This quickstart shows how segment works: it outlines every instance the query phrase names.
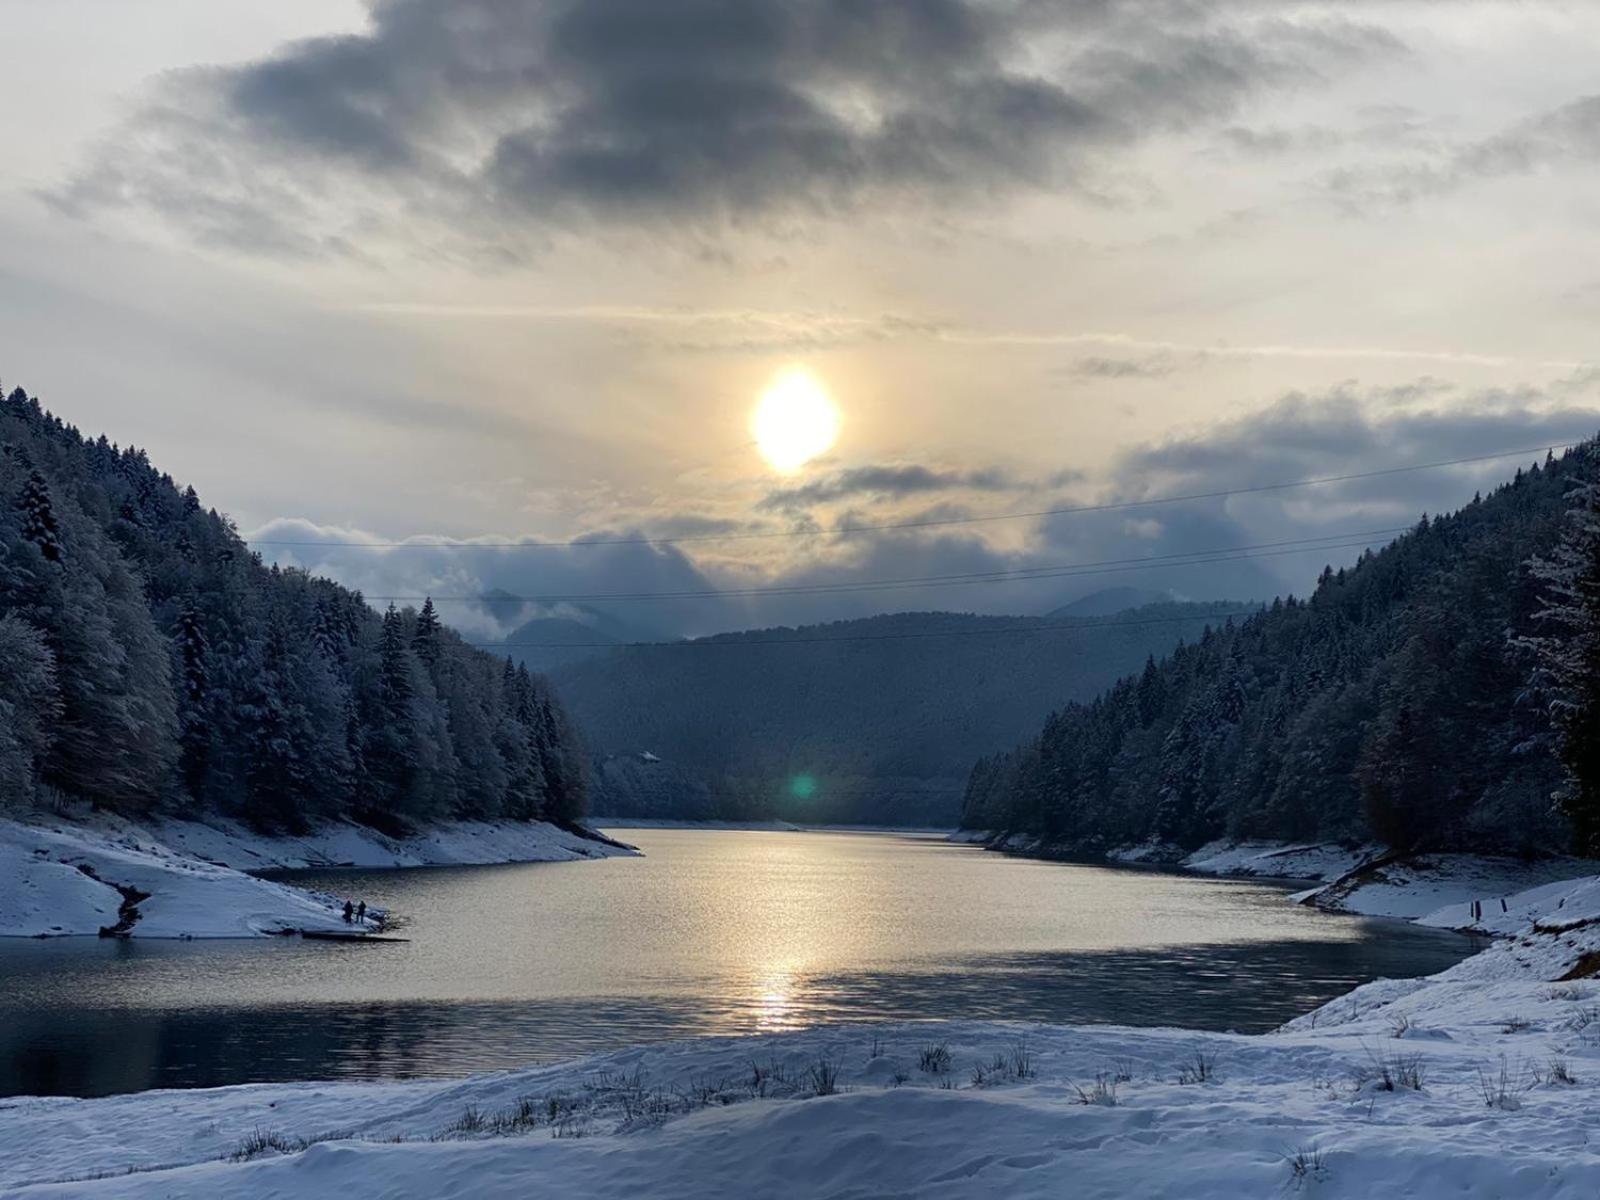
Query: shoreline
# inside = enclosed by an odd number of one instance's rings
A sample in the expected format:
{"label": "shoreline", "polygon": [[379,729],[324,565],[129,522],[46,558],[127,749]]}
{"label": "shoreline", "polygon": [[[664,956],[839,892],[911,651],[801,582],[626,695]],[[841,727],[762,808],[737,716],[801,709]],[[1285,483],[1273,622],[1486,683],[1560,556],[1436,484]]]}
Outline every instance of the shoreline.
{"label": "shoreline", "polygon": [[894,826],[874,824],[807,824],[775,819],[759,821],[694,820],[668,818],[626,818],[588,817],[587,821],[596,828],[624,830],[637,829],[729,831],[736,832],[784,832],[807,833],[823,832],[900,834],[916,836],[939,836],[951,841],[956,841],[955,831],[946,826]]}
{"label": "shoreline", "polygon": [[348,823],[331,824],[302,837],[265,837],[230,821],[128,820],[103,813],[77,820],[39,815],[31,822],[0,818],[0,938],[125,937],[189,940],[362,933],[343,920],[341,899],[260,877],[259,873],[283,870],[354,867],[371,869],[568,861],[637,855],[637,850],[598,834],[591,837],[542,822],[452,822],[400,840]]}
{"label": "shoreline", "polygon": [[1333,913],[1398,919],[1433,927],[1501,937],[1500,924],[1489,918],[1509,910],[1511,897],[1548,885],[1600,874],[1600,861],[1553,854],[1536,858],[1455,852],[1395,854],[1377,845],[1216,840],[1185,855],[1168,847],[1120,847],[1097,855],[1077,854],[1030,839],[1005,837],[982,831],[961,830],[951,840],[1010,855],[1085,865],[1144,868],[1216,878],[1278,880],[1310,884],[1288,898]]}

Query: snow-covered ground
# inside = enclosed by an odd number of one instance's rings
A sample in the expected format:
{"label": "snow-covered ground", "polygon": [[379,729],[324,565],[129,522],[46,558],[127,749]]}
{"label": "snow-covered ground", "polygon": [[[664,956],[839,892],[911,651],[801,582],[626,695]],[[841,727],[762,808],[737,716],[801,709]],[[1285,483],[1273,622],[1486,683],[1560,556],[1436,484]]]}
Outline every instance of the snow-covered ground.
{"label": "snow-covered ground", "polygon": [[[1557,856],[1533,859],[1462,854],[1427,854],[1395,859],[1380,846],[1325,843],[1239,842],[1218,840],[1185,855],[1169,846],[1154,844],[1117,848],[1104,855],[1109,863],[1134,866],[1151,865],[1222,877],[1263,878],[1320,881],[1322,885],[1292,897],[1332,911],[1420,920],[1440,909],[1475,900],[1498,907],[1502,899],[1545,883],[1573,878],[1595,868],[1595,862]],[[950,839],[1026,855],[1048,851],[1035,839],[1013,837],[996,839],[994,834],[968,830],[952,835]],[[1450,920],[1439,922],[1451,927],[1478,927],[1478,922]]]}
{"label": "snow-covered ground", "polygon": [[[1469,900],[1426,915],[1431,924],[1468,924],[1510,936],[1436,977],[1371,983],[1265,1036],[1106,1027],[1068,1028],[958,1022],[818,1029],[763,1038],[705,1040],[630,1049],[572,1063],[443,1083],[258,1085],[197,1092],[158,1092],[100,1100],[28,1099],[0,1103],[0,1190],[21,1197],[521,1197],[532,1195],[603,1197],[1218,1197],[1306,1194],[1328,1196],[1594,1198],[1600,1187],[1600,981],[1588,978],[1600,967],[1600,878],[1542,886],[1475,911]],[[1412,905],[1420,891],[1392,894]]]}
{"label": "snow-covered ground", "polygon": [[[1257,877],[1310,880],[1335,880],[1382,854],[1381,846],[1349,846],[1333,843],[1218,842],[1204,846],[1185,857],[1181,864],[1184,869],[1203,874],[1236,877]],[[1131,851],[1118,856],[1120,861],[1138,861]]]}
{"label": "snow-covered ground", "polygon": [[168,821],[151,824],[152,833],[166,843],[195,857],[247,871],[331,866],[373,868],[564,861],[634,854],[632,848],[605,844],[544,822],[466,821],[443,823],[407,839],[392,838],[370,828],[342,822],[330,824],[305,837],[265,837],[234,823],[216,820],[204,823]]}
{"label": "snow-covered ground", "polygon": [[545,824],[457,822],[401,842],[353,825],[333,825],[305,838],[264,838],[236,825],[168,821],[141,825],[101,815],[89,820],[0,821],[0,936],[28,937],[90,935],[118,927],[129,936],[165,938],[227,938],[260,936],[290,930],[350,933],[336,899],[253,877],[246,870],[335,865],[376,867],[528,861],[559,861],[632,853]]}
{"label": "snow-covered ground", "polygon": [[[1454,854],[1428,854],[1356,870],[1306,894],[1304,898],[1326,909],[1369,915],[1396,916],[1451,928],[1468,927],[1508,932],[1508,928],[1485,923],[1492,913],[1510,912],[1510,897],[1550,883],[1556,883],[1595,869],[1595,863],[1569,858],[1527,860]],[[1476,901],[1479,905],[1478,916],[1462,908]]]}

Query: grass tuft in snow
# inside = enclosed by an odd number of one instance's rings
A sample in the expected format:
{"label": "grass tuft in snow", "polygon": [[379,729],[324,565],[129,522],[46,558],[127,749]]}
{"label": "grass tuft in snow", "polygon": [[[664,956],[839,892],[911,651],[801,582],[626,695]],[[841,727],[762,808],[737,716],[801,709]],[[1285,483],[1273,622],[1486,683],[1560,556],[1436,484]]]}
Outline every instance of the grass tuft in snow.
{"label": "grass tuft in snow", "polygon": [[1558,1055],[1549,1059],[1543,1071],[1534,1068],[1533,1073],[1537,1082],[1555,1085],[1576,1085],[1578,1081],[1572,1071],[1568,1060]]}
{"label": "grass tuft in snow", "polygon": [[840,1064],[829,1059],[824,1055],[807,1069],[807,1078],[813,1094],[820,1097],[837,1094],[842,1090],[839,1083]]}
{"label": "grass tuft in snow", "polygon": [[1289,1169],[1289,1187],[1295,1191],[1319,1183],[1327,1177],[1328,1170],[1324,1154],[1320,1149],[1314,1146],[1306,1146],[1295,1150],[1284,1157]]}
{"label": "grass tuft in snow", "polygon": [[1356,1081],[1358,1089],[1370,1082],[1376,1090],[1390,1092],[1403,1090],[1420,1091],[1424,1089],[1425,1065],[1421,1054],[1385,1054],[1368,1047],[1369,1066],[1356,1070]]}
{"label": "grass tuft in snow", "polygon": [[1398,1012],[1390,1015],[1389,1022],[1392,1038],[1403,1038],[1415,1028],[1413,1019],[1408,1013]]}
{"label": "grass tuft in snow", "polygon": [[1033,1056],[1026,1039],[1018,1039],[1005,1051],[997,1051],[987,1065],[981,1064],[973,1068],[972,1079],[974,1086],[981,1087],[997,1082],[1022,1081],[1036,1076],[1036,1068]]}
{"label": "grass tuft in snow", "polygon": [[1569,1031],[1581,1033],[1600,1022],[1600,1007],[1590,1006],[1577,1011],[1566,1023],[1566,1027]]}
{"label": "grass tuft in snow", "polygon": [[919,1055],[919,1068],[922,1072],[930,1074],[943,1074],[951,1071],[953,1059],[947,1043],[938,1043],[923,1047]]}
{"label": "grass tuft in snow", "polygon": [[1209,1054],[1200,1048],[1196,1048],[1187,1059],[1180,1063],[1176,1079],[1177,1083],[1181,1085],[1205,1084],[1218,1081],[1215,1054]]}
{"label": "grass tuft in snow", "polygon": [[1019,1038],[1010,1048],[1007,1054],[1007,1065],[1010,1075],[1017,1080],[1024,1080],[1036,1076],[1036,1067],[1026,1039]]}
{"label": "grass tuft in snow", "polygon": [[488,1126],[488,1121],[476,1106],[469,1105],[463,1112],[461,1117],[448,1128],[446,1132],[466,1136],[472,1136],[483,1133]]}
{"label": "grass tuft in snow", "polygon": [[750,1063],[750,1074],[747,1086],[752,1095],[763,1099],[768,1093],[769,1087],[780,1086],[787,1086],[788,1080],[786,1069],[774,1058],[769,1058],[768,1064],[761,1064],[752,1059]]}
{"label": "grass tuft in snow", "polygon": [[1522,1105],[1517,1093],[1525,1089],[1512,1077],[1506,1058],[1502,1054],[1497,1072],[1479,1068],[1478,1073],[1479,1088],[1487,1107],[1505,1111],[1519,1111]]}
{"label": "grass tuft in snow", "polygon": [[1504,1020],[1500,1023],[1501,1033],[1511,1035],[1527,1032],[1532,1026],[1529,1020],[1520,1015],[1515,1015]]}
{"label": "grass tuft in snow", "polygon": [[246,1162],[271,1154],[293,1154],[306,1149],[308,1144],[303,1139],[287,1136],[276,1131],[258,1127],[239,1144],[228,1156],[229,1161],[239,1163]]}
{"label": "grass tuft in snow", "polygon": [[1102,1071],[1097,1073],[1093,1084],[1087,1088],[1073,1083],[1077,1103],[1090,1106],[1115,1107],[1117,1103],[1117,1081],[1110,1072]]}

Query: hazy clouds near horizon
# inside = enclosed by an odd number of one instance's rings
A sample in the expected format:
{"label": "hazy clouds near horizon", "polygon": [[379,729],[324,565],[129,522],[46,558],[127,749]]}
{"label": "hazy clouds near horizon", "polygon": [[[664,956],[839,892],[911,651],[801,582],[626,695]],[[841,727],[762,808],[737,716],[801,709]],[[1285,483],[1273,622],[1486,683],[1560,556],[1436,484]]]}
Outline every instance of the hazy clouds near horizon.
{"label": "hazy clouds near horizon", "polygon": [[[0,22],[29,118],[0,130],[9,179],[0,197],[0,379],[29,388],[81,428],[149,447],[153,460],[267,540],[695,538],[679,544],[517,552],[286,547],[272,551],[380,595],[575,594],[824,585],[1150,557],[1397,526],[1459,503],[1516,469],[1512,460],[1190,503],[835,538],[829,528],[1045,510],[1231,489],[1563,443],[1600,426],[1590,336],[1600,305],[1594,210],[1600,105],[1591,76],[1600,12],[1579,4],[1124,0],[815,0],[501,0],[150,4],[0,2]],[[1346,548],[1124,573],[894,591],[616,603],[617,616],[669,634],[921,607],[1034,613],[1101,586],[1130,584],[1211,599],[1304,590],[1324,561],[1354,558]],[[747,415],[766,380],[797,361],[827,383],[845,418],[834,453],[795,476],[774,477],[751,448]]]}

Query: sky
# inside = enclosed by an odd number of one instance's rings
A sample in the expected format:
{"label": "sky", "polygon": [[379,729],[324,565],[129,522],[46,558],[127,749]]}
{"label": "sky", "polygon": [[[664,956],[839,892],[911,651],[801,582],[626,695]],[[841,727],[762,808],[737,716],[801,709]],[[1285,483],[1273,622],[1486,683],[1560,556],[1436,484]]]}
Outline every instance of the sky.
{"label": "sky", "polygon": [[[531,615],[581,614],[589,603],[640,630],[667,636],[916,608],[1038,614],[1102,586],[1139,586],[1204,600],[1306,592],[1321,567],[1495,484],[1523,463],[1599,428],[1600,208],[1600,5],[1457,0],[451,0],[0,0],[8,96],[0,144],[0,382],[25,388],[83,430],[141,446],[275,559],[330,574],[378,599],[437,595],[454,624],[490,636]],[[755,443],[751,418],[764,391],[795,371],[827,393],[839,419],[832,447],[794,470],[778,470]],[[679,599],[554,600],[661,591],[718,593]],[[958,574],[987,580],[836,590]],[[486,591],[542,598],[517,606],[473,603]],[[1352,474],[1342,483],[1263,490],[1264,485]],[[1372,474],[1491,454],[1485,462]]]}

